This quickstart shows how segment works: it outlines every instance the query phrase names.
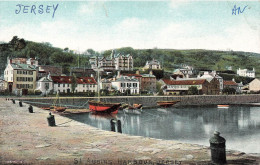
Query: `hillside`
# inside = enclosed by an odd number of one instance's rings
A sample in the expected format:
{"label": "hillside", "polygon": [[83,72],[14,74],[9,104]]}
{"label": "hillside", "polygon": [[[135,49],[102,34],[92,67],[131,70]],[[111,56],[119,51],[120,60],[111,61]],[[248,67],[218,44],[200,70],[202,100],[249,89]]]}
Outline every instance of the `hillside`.
{"label": "hillside", "polygon": [[[251,69],[254,67],[259,78],[260,72],[260,54],[247,52],[229,51],[203,50],[185,50],[163,49],[134,49],[130,47],[126,47],[124,48],[115,49],[117,53],[128,54],[132,54],[134,58],[134,64],[135,68],[140,68],[144,66],[147,60],[157,59],[161,62],[166,71],[170,71],[171,72],[175,69],[182,63],[188,64],[198,69],[210,69],[222,71],[226,69],[227,66],[232,66],[233,71],[239,68],[246,68]],[[25,57],[38,58],[41,65],[54,65],[63,66],[65,73],[69,73],[69,67],[81,66],[82,67],[89,67],[89,59],[90,55],[95,55],[100,53],[94,51],[93,49],[89,49],[85,52],[81,54],[77,54],[67,48],[63,49],[54,47],[49,43],[38,43],[30,41],[25,41],[15,36],[9,43],[0,44],[0,73],[3,74],[6,62],[7,56],[14,57]],[[25,47],[22,43],[22,46],[14,44],[14,40],[25,42]],[[107,50],[102,53],[105,56],[109,56],[112,50]]]}

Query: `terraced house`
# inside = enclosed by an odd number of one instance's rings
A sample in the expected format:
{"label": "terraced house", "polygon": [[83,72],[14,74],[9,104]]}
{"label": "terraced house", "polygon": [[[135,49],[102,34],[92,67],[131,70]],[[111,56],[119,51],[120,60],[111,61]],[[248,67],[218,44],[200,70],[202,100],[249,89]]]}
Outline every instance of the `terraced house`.
{"label": "terraced house", "polygon": [[159,81],[163,84],[162,85],[164,94],[168,95],[177,94],[187,94],[190,86],[191,88],[192,86],[197,87],[198,91],[198,95],[199,94],[218,95],[220,91],[219,82],[218,80],[214,78],[213,81],[209,82],[205,79],[193,79],[179,80],[175,80],[163,79]]}
{"label": "terraced house", "polygon": [[51,78],[53,82],[53,89],[56,94],[56,92],[63,93],[69,93],[73,92],[72,89],[72,85],[74,82],[76,86],[74,91],[75,93],[84,92],[97,92],[97,83],[93,77],[77,77],[75,82],[72,81],[73,77],[71,76],[51,76]]}
{"label": "terraced house", "polygon": [[9,92],[14,93],[19,95],[23,94],[24,95],[28,94],[28,92],[34,92],[34,91],[36,87],[36,66],[27,64],[20,64],[8,63],[8,64],[4,72],[4,78],[6,83],[4,88],[9,90]]}

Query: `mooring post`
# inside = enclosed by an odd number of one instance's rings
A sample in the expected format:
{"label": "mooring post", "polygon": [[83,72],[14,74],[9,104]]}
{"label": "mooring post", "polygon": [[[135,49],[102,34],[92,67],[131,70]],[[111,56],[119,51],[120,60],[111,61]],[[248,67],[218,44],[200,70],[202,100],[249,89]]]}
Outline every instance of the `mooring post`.
{"label": "mooring post", "polygon": [[50,112],[48,118],[47,116],[48,125],[51,126],[56,126],[55,119],[54,114],[53,116]]}
{"label": "mooring post", "polygon": [[28,109],[29,111],[29,113],[33,113],[33,107],[30,105]]}
{"label": "mooring post", "polygon": [[117,129],[119,133],[122,133],[121,122],[119,119],[117,122]]}
{"label": "mooring post", "polygon": [[111,119],[110,121],[111,127],[111,131],[115,132],[115,124],[114,119]]}
{"label": "mooring post", "polygon": [[23,102],[19,101],[19,106],[22,107],[23,107],[22,103]]}
{"label": "mooring post", "polygon": [[15,100],[13,98],[12,100],[13,104],[15,104]]}
{"label": "mooring post", "polygon": [[226,162],[226,157],[225,144],[226,140],[222,137],[218,135],[220,135],[220,133],[216,131],[214,132],[214,136],[210,138],[209,143],[210,141],[211,156],[211,160],[213,164],[225,164]]}

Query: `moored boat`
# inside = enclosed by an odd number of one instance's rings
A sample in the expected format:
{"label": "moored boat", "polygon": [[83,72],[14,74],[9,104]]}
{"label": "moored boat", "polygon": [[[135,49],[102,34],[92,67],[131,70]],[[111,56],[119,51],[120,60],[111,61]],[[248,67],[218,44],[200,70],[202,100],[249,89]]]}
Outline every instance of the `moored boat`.
{"label": "moored boat", "polygon": [[118,113],[118,110],[121,105],[120,103],[108,103],[99,101],[95,101],[93,100],[88,102],[89,104],[89,109],[91,112],[104,113],[111,113],[115,114]]}
{"label": "moored boat", "polygon": [[60,112],[64,112],[66,109],[66,107],[54,106],[54,111]]}
{"label": "moored boat", "polygon": [[142,108],[138,109],[132,109],[127,108],[123,109],[124,112],[128,114],[136,114],[140,115],[142,112]]}
{"label": "moored boat", "polygon": [[229,105],[217,105],[218,108],[229,108]]}
{"label": "moored boat", "polygon": [[178,101],[158,101],[157,104],[158,105],[165,108],[172,106],[181,101],[176,100]]}
{"label": "moored boat", "polygon": [[123,109],[123,110],[125,113],[134,114],[141,114],[142,112],[142,104],[133,104],[133,106],[129,106]]}

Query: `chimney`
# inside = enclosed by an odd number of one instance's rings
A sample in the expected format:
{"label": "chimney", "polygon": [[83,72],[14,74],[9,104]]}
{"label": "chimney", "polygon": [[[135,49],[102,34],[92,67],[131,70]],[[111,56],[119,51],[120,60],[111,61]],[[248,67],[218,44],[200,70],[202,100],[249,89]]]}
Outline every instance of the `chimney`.
{"label": "chimney", "polygon": [[138,71],[137,69],[136,74],[138,74],[139,76],[140,72],[139,69]]}
{"label": "chimney", "polygon": [[120,70],[118,70],[117,73],[117,77],[118,79],[121,75],[120,74]]}
{"label": "chimney", "polygon": [[149,73],[151,75],[153,75],[153,71],[151,69]]}
{"label": "chimney", "polygon": [[92,77],[94,77],[92,73],[90,77],[94,78]]}

